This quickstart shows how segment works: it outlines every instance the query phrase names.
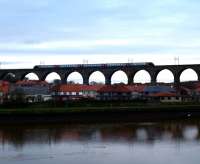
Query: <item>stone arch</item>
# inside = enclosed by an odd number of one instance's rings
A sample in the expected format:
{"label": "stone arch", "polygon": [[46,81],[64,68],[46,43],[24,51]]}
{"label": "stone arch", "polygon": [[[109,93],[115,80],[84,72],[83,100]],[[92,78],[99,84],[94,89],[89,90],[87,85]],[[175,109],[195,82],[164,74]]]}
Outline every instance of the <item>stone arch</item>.
{"label": "stone arch", "polygon": [[7,72],[3,74],[1,78],[3,80],[13,82],[17,80],[16,77],[17,76],[13,73],[11,72]]}
{"label": "stone arch", "polygon": [[181,72],[180,70],[179,76],[179,80],[180,82],[193,81],[198,81],[199,77],[198,79],[198,72],[194,69],[190,68],[187,68],[183,69]]}
{"label": "stone arch", "polygon": [[67,76],[66,81],[68,83],[76,83],[83,84],[83,76],[80,72],[76,71],[72,71],[74,72],[70,72]]}
{"label": "stone arch", "polygon": [[136,83],[150,83],[152,78],[149,72],[150,71],[148,71],[144,69],[140,70],[138,70],[135,74],[133,78],[133,82]]}
{"label": "stone arch", "polygon": [[44,80],[51,83],[55,80],[61,80],[61,76],[56,72],[49,72],[45,75],[44,79],[46,79]]}
{"label": "stone arch", "polygon": [[97,70],[98,71],[93,71],[89,76],[89,84],[91,84],[92,82],[96,83],[94,82],[99,83],[103,84],[101,83],[105,84],[105,76],[102,72]]}
{"label": "stone arch", "polygon": [[24,74],[23,74],[20,79],[23,80],[27,77],[28,80],[40,80],[38,75],[36,73],[32,72],[28,72]]}
{"label": "stone arch", "polygon": [[[114,71],[111,75],[110,80],[111,78],[111,84],[119,83],[123,83],[128,84],[128,77],[125,71],[121,70],[118,70]],[[113,80],[114,77],[114,82]]]}
{"label": "stone arch", "polygon": [[158,72],[156,76],[156,82],[159,83],[172,83],[176,80],[174,80],[175,78],[173,72],[169,69],[165,68],[167,69],[163,69]]}

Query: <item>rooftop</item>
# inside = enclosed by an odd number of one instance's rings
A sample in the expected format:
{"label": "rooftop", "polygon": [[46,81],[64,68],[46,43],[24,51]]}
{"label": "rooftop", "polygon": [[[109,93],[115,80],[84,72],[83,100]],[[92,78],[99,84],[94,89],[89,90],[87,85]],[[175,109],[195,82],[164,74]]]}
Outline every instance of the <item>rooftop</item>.
{"label": "rooftop", "polygon": [[122,93],[126,92],[127,93],[132,91],[125,85],[121,84],[117,84],[115,85],[106,85],[100,89],[99,90],[98,92],[119,92],[117,93],[124,92]]}

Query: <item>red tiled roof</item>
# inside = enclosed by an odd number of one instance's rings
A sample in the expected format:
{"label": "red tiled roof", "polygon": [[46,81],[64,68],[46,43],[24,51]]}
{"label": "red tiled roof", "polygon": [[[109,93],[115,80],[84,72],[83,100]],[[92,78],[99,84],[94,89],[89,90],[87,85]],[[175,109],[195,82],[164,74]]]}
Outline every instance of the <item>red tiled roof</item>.
{"label": "red tiled roof", "polygon": [[0,85],[2,86],[11,84],[7,81],[0,81]]}
{"label": "red tiled roof", "polygon": [[141,92],[139,93],[144,92],[144,87],[145,89],[146,85],[127,85],[126,87],[133,92]]}
{"label": "red tiled roof", "polygon": [[85,91],[97,91],[103,87],[105,85],[82,85],[82,90]]}
{"label": "red tiled roof", "polygon": [[106,85],[97,91],[100,92],[120,92],[122,93],[127,92],[125,93],[130,92],[132,91],[125,86],[125,85],[118,84],[116,85]]}
{"label": "red tiled roof", "polygon": [[176,93],[162,92],[158,93],[148,95],[151,97],[172,97],[176,96]]}
{"label": "red tiled roof", "polygon": [[58,92],[81,92],[82,90],[82,85],[78,84],[62,84],[57,86],[53,89],[57,89]]}
{"label": "red tiled roof", "polygon": [[129,86],[121,84],[109,85],[90,85],[74,84],[62,84],[53,88],[58,90],[56,91],[63,92],[73,92],[90,91],[107,92],[133,92],[131,91],[139,92],[143,92],[145,85],[129,85]]}
{"label": "red tiled roof", "polygon": [[10,86],[9,82],[1,81],[0,84],[0,92],[4,92],[2,93],[7,94],[9,91]]}
{"label": "red tiled roof", "polygon": [[51,89],[58,91],[59,92],[74,92],[89,91],[106,92],[119,92],[123,93],[134,92],[143,92],[144,89],[146,85],[126,85],[122,84],[108,85],[91,85],[73,84],[61,84],[57,86],[55,86]]}
{"label": "red tiled roof", "polygon": [[101,87],[102,89],[103,85],[90,85],[74,84],[61,84],[61,85],[53,87],[53,90],[55,90],[55,89],[60,92],[74,92],[89,91],[98,91]]}

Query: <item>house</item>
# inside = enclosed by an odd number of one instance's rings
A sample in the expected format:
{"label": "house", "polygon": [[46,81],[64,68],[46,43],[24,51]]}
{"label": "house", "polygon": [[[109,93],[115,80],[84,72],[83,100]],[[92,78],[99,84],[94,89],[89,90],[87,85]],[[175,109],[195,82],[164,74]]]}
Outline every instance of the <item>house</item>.
{"label": "house", "polygon": [[63,101],[68,100],[74,100],[81,99],[83,97],[83,93],[82,89],[83,85],[79,84],[59,84],[61,85],[57,85],[52,88],[52,96],[55,98]]}
{"label": "house", "polygon": [[190,96],[194,95],[193,89],[191,89],[185,86],[180,86],[178,89],[178,93],[179,91],[180,95],[186,96]]}
{"label": "house", "polygon": [[5,100],[8,99],[8,95],[10,87],[10,83],[6,81],[0,81],[0,104],[4,103]]}
{"label": "house", "polygon": [[183,85],[178,88],[178,93],[181,95],[183,103],[184,102],[190,102],[199,101],[200,97],[199,92],[199,85],[195,84],[193,85],[189,84],[191,85]]}
{"label": "house", "polygon": [[96,92],[98,92],[97,99],[100,100],[130,100],[131,98],[131,90],[130,90],[125,86],[127,85],[121,84],[116,84],[112,85],[106,85],[101,88]]}
{"label": "house", "polygon": [[44,81],[34,80],[22,80],[24,81],[19,81],[12,85],[10,89],[10,94],[15,92],[16,91],[20,91],[24,95],[26,102],[32,103],[33,102],[38,102],[47,101],[52,99],[51,96],[50,92],[49,85],[48,83]]}
{"label": "house", "polygon": [[134,85],[129,85],[125,86],[131,91],[131,98],[132,100],[137,99],[141,99],[143,97],[144,89],[146,86],[147,85],[140,84],[136,84]]}
{"label": "house", "polygon": [[85,98],[92,99],[96,99],[96,98],[98,94],[98,91],[105,85],[99,84],[97,85],[83,85],[82,89],[83,97]]}
{"label": "house", "polygon": [[91,85],[73,84],[61,84],[54,87],[53,88],[53,96],[59,97],[62,100],[76,100],[85,98],[90,99],[96,99],[96,97],[98,93],[97,91],[104,86],[102,85]]}
{"label": "house", "polygon": [[145,96],[147,100],[151,101],[162,102],[182,102],[182,97],[178,95],[177,95],[176,91],[173,87],[169,86],[159,85],[157,86],[146,86],[144,89],[144,96]]}
{"label": "house", "polygon": [[158,93],[157,93],[149,95],[149,96],[151,99],[152,100],[156,100],[163,103],[175,103],[182,102],[182,97],[177,95],[176,93],[162,92]]}

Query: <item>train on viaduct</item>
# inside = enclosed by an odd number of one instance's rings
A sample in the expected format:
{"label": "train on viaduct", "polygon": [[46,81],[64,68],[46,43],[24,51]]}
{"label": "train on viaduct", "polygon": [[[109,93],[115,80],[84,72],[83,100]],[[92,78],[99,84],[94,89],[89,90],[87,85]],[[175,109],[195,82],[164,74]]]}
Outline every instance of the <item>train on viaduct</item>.
{"label": "train on viaduct", "polygon": [[170,65],[154,65],[154,63],[150,62],[145,62],[141,63],[114,63],[92,64],[79,64],[57,65],[37,65],[30,69],[0,69],[0,80],[4,80],[7,76],[12,76],[17,80],[23,80],[27,74],[32,73],[36,74],[37,75],[39,80],[45,80],[48,75],[53,72],[57,73],[60,77],[61,81],[64,83],[66,82],[69,75],[74,72],[77,72],[81,74],[83,79],[83,84],[89,85],[89,78],[91,74],[97,71],[99,71],[104,74],[105,80],[105,84],[109,85],[110,83],[111,85],[111,78],[112,76],[115,72],[120,70],[124,72],[127,76],[128,80],[128,84],[133,84],[134,82],[133,80],[136,73],[141,70],[144,70],[148,72],[151,78],[151,84],[154,85],[157,83],[157,77],[159,73],[163,70],[167,70],[171,71],[174,77],[174,84],[177,85],[180,83],[180,76],[183,71],[187,69],[193,69],[196,73],[198,77],[199,82],[200,80],[200,64]]}

